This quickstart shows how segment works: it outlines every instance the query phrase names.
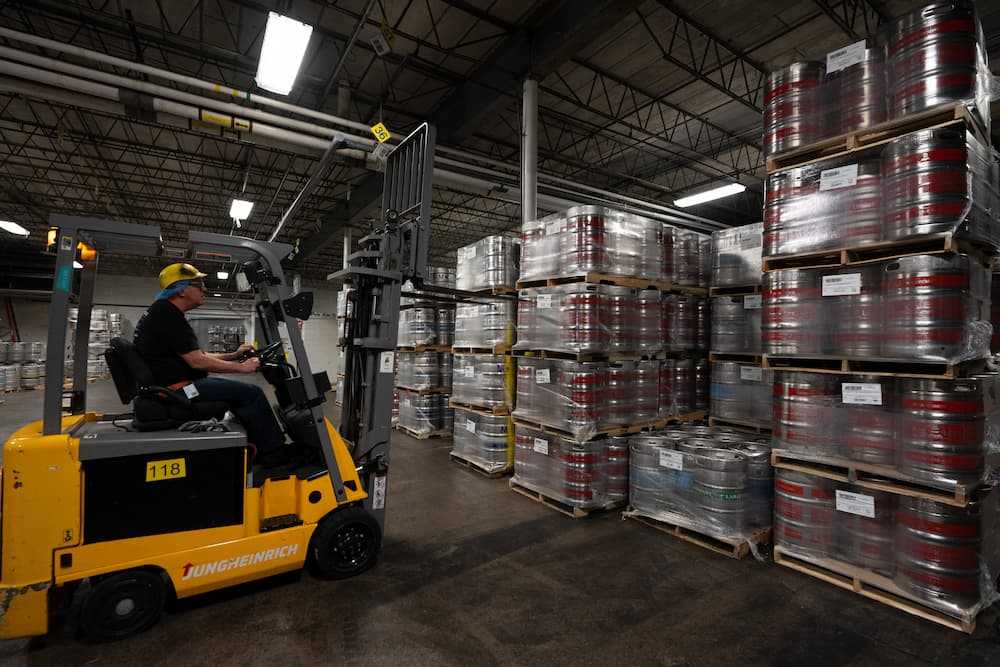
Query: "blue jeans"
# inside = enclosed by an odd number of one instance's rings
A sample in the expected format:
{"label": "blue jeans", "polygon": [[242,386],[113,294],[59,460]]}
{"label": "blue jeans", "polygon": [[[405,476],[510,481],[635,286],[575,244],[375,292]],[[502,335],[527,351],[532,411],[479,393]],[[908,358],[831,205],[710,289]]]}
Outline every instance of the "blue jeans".
{"label": "blue jeans", "polygon": [[217,377],[209,377],[193,382],[200,395],[195,400],[226,402],[246,430],[248,441],[256,447],[259,454],[270,451],[284,444],[285,438],[263,390],[255,385]]}

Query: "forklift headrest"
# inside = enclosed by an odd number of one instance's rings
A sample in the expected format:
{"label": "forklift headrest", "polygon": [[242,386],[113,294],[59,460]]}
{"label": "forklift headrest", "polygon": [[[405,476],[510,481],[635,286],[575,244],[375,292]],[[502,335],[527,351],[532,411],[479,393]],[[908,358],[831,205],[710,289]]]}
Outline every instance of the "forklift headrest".
{"label": "forklift headrest", "polygon": [[132,343],[122,337],[116,337],[111,339],[109,346],[104,355],[118,394],[123,404],[129,404],[138,394],[140,389],[154,384],[152,373]]}

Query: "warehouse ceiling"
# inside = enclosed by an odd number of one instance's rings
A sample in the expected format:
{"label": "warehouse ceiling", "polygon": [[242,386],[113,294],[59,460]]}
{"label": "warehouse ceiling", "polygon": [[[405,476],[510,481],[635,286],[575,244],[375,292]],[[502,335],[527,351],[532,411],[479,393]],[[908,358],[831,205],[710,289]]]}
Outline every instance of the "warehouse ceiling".
{"label": "warehouse ceiling", "polygon": [[[763,81],[767,70],[802,58],[821,58],[828,51],[874,33],[890,17],[923,3],[918,1],[662,0],[546,0],[0,0],[1,26],[251,92],[268,11],[277,11],[314,26],[302,70],[286,102],[368,124],[381,121],[400,137],[427,119],[437,125],[440,143],[459,150],[482,169],[502,172],[494,187],[462,191],[435,186],[432,262],[451,264],[455,249],[487,234],[519,228],[520,208],[509,184],[516,184],[520,134],[520,82],[529,72],[539,79],[539,170],[544,174],[653,203],[668,204],[679,196],[736,180],[748,186],[746,194],[694,209],[694,213],[730,226],[759,220],[763,163],[760,146]],[[238,233],[266,239],[318,164],[322,151],[152,112],[126,99],[113,101],[40,84],[29,76],[0,76],[0,218],[19,222],[33,231],[27,246],[0,238],[0,253],[21,260],[41,247],[48,215],[53,212],[95,215],[161,226],[165,244],[182,245],[189,229],[235,232],[228,215],[230,201],[238,195],[255,202],[254,212]],[[283,227],[278,239],[299,245],[296,269],[312,282],[340,266],[343,226],[351,225],[356,238],[366,229],[382,178],[362,161],[339,156],[294,219]],[[209,95],[140,73],[1,38],[0,44],[106,72]],[[994,71],[1000,54],[1000,3],[980,3]],[[392,52],[378,56],[370,40],[380,33],[389,37]],[[120,270],[155,273],[157,261],[132,261]],[[548,180],[549,193],[578,202]]]}

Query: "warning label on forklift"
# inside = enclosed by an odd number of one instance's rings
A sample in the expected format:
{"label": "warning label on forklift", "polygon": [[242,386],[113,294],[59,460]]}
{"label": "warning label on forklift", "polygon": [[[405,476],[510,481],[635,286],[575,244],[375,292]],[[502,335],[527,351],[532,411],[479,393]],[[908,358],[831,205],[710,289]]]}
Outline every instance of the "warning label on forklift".
{"label": "warning label on forklift", "polygon": [[372,491],[372,506],[374,510],[380,510],[385,508],[387,481],[387,476],[382,475],[380,476],[375,476]]}
{"label": "warning label on forklift", "polygon": [[394,351],[382,351],[379,358],[380,364],[380,373],[392,373],[394,368]]}

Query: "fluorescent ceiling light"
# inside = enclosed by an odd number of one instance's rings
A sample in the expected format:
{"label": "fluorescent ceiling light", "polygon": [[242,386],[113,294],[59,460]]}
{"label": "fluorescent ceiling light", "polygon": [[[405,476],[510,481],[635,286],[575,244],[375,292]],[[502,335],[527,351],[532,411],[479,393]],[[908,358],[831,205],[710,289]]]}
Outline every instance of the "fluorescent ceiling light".
{"label": "fluorescent ceiling light", "polygon": [[313,28],[311,26],[274,12],[269,12],[255,80],[259,87],[278,94],[287,95],[293,86],[303,59]]}
{"label": "fluorescent ceiling light", "polygon": [[73,264],[73,268],[76,269],[82,269],[83,265],[78,261],[74,260]]}
{"label": "fluorescent ceiling light", "polygon": [[225,280],[229,278],[229,273],[225,271],[218,271],[217,274],[217,278],[221,280]]}
{"label": "fluorescent ceiling light", "polygon": [[236,221],[241,221],[248,218],[254,206],[253,202],[239,199],[233,199],[229,213],[231,218]]}
{"label": "fluorescent ceiling light", "polygon": [[739,183],[733,183],[696,194],[675,200],[674,205],[680,207],[688,207],[740,193],[746,190],[746,186]]}
{"label": "fluorescent ceiling light", "polygon": [[223,294],[217,293],[213,293],[213,297],[221,297],[222,295]]}
{"label": "fluorescent ceiling light", "polygon": [[29,231],[20,225],[14,222],[0,220],[0,228],[12,234],[22,236],[29,236]]}

